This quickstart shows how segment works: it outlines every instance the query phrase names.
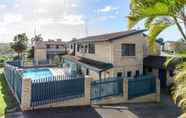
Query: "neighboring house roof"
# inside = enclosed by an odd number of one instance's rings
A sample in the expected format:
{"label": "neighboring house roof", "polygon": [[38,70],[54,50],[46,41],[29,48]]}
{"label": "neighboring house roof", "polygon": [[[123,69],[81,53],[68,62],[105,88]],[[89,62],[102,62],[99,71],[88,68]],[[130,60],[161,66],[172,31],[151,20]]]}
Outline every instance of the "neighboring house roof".
{"label": "neighboring house roof", "polygon": [[37,49],[45,49],[47,45],[56,45],[65,46],[65,43],[61,41],[57,41],[52,40],[48,41],[40,41],[36,42],[34,47]]}
{"label": "neighboring house roof", "polygon": [[173,64],[169,64],[166,66],[165,64],[168,58],[169,57],[161,56],[153,56],[149,55],[151,56],[145,57],[143,62],[144,66],[154,68],[161,69],[165,69],[172,70],[176,67],[174,65],[176,64],[171,63]]}
{"label": "neighboring house roof", "polygon": [[103,62],[97,61],[90,59],[89,59],[82,57],[67,55],[63,57],[65,58],[63,59],[67,59],[73,62],[81,64],[85,66],[87,66],[96,71],[101,72],[105,70],[109,69],[113,67],[113,65],[109,63],[105,63]]}
{"label": "neighboring house roof", "polygon": [[104,34],[100,35],[92,36],[87,37],[78,39],[79,40],[74,40],[74,41],[78,42],[81,41],[79,42],[84,41],[92,41],[96,42],[103,41],[108,41],[118,39],[132,35],[133,35],[144,32],[145,31],[147,30],[129,30],[127,31],[117,32]]}

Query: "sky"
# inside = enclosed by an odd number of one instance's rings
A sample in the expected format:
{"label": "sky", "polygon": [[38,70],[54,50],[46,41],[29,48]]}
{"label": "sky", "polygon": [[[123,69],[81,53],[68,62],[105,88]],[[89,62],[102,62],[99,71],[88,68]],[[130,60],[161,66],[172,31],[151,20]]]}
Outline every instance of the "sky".
{"label": "sky", "polygon": [[[11,42],[16,34],[22,33],[26,33],[29,38],[33,37],[35,33],[36,34],[42,34],[42,36],[45,40],[50,39],[55,39],[59,38],[65,41],[69,41],[73,38],[77,38],[94,35],[105,33],[121,31],[127,30],[127,17],[129,13],[129,0],[0,0],[0,42],[3,43],[7,42]],[[160,34],[159,38],[160,37],[164,38],[164,40],[177,40],[181,38],[181,36],[175,27],[171,27]],[[135,26],[136,29],[144,29],[143,21]]]}

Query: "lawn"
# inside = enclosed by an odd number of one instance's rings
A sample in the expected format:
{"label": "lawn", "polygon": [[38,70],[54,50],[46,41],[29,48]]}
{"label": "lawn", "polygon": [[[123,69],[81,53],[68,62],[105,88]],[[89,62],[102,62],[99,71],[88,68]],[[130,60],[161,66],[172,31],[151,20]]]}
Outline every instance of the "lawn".
{"label": "lawn", "polygon": [[5,80],[5,78],[2,70],[4,69],[0,69],[0,116],[4,115],[7,111],[8,110],[14,108],[15,108],[16,104],[16,100],[15,99],[12,95]]}

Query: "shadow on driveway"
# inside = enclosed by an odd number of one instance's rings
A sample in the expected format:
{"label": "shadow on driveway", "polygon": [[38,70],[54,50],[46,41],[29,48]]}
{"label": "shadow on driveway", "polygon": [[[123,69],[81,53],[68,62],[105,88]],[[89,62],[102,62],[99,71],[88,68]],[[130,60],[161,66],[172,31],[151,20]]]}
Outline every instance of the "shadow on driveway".
{"label": "shadow on driveway", "polygon": [[5,118],[103,118],[93,109],[95,108],[89,107],[73,107],[71,108],[60,108],[46,109],[30,111],[24,112],[20,112],[10,113],[5,116]]}
{"label": "shadow on driveway", "polygon": [[167,93],[168,92],[162,92],[161,95],[161,102],[159,103],[144,103],[126,104],[121,104],[108,106],[108,105],[103,106],[99,106],[95,107],[96,111],[104,118],[176,118],[180,116],[182,112],[173,102],[170,97]]}

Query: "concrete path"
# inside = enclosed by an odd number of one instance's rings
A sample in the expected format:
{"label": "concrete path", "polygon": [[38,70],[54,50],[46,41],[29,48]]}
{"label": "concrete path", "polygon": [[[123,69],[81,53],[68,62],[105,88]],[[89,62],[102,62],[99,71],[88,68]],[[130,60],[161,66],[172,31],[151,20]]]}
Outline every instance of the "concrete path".
{"label": "concrete path", "polygon": [[4,116],[4,118],[176,118],[181,114],[181,110],[176,107],[176,105],[174,105],[170,98],[167,94],[163,93],[161,96],[161,102],[157,104],[158,103],[154,103],[134,104],[124,104],[108,106],[104,106],[84,107],[65,108],[47,109],[27,112],[19,112],[9,113]]}

